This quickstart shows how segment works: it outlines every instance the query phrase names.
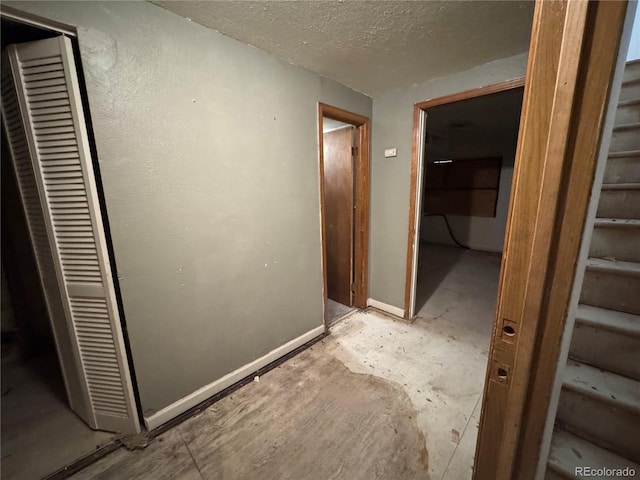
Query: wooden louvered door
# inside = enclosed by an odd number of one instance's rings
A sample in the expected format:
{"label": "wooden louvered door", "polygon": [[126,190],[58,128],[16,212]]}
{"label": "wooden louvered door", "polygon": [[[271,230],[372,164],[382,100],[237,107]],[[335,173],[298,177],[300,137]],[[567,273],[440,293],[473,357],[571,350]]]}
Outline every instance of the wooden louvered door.
{"label": "wooden louvered door", "polygon": [[92,428],[118,432],[138,432],[140,428],[125,350],[104,232],[71,42],[68,38],[62,36],[51,39],[9,46],[3,54],[2,91],[2,116],[21,195],[59,355],[71,408]]}

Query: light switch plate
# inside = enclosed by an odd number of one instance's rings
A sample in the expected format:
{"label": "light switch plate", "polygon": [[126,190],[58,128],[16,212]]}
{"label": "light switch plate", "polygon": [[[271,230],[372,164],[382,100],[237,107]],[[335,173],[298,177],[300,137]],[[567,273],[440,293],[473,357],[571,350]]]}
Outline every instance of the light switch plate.
{"label": "light switch plate", "polygon": [[397,155],[397,148],[387,148],[389,149],[385,149],[384,154],[386,159],[387,158],[392,157],[396,157]]}

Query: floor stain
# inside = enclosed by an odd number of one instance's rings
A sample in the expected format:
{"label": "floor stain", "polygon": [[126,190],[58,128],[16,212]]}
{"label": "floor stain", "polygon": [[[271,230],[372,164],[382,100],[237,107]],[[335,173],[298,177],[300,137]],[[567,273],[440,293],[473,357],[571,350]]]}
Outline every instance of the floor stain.
{"label": "floor stain", "polygon": [[248,385],[201,414],[180,425],[178,429],[204,478],[311,479],[349,478],[354,479],[428,479],[428,454],[425,438],[417,423],[417,412],[403,388],[393,382],[368,374],[354,373],[325,348],[315,348],[306,351],[262,377],[260,382]]}

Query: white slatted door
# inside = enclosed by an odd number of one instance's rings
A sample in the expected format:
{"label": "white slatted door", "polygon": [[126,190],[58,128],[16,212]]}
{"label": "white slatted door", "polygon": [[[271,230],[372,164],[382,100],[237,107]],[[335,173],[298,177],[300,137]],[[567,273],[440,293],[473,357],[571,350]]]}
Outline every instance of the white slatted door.
{"label": "white slatted door", "polygon": [[7,50],[10,68],[3,61],[2,96],[2,114],[16,172],[60,358],[71,408],[93,428],[118,432],[138,432],[140,428],[125,351],[101,216],[71,43],[68,38],[62,36],[51,39],[9,46]]}

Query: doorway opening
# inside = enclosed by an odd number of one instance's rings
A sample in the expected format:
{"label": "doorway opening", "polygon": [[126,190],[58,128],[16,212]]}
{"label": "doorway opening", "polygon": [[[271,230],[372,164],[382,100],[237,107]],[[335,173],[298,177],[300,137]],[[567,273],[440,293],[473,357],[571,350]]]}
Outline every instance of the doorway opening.
{"label": "doorway opening", "polygon": [[490,332],[500,267],[500,260],[504,241],[522,104],[524,79],[511,81],[422,103],[415,106],[415,142],[413,156],[412,198],[405,298],[405,310],[407,319],[422,314],[428,316],[440,311],[442,306],[463,298],[468,299],[476,297],[488,307],[486,330]]}
{"label": "doorway opening", "polygon": [[434,469],[447,473],[446,478],[468,477],[478,435],[478,426],[501,267],[501,254],[510,202],[512,178],[522,106],[524,78],[514,81],[432,100],[415,106],[411,220],[408,252],[405,314],[422,336],[411,351],[424,351],[429,360],[421,376],[429,378],[427,408],[439,408],[430,429],[444,436],[450,433],[457,447],[450,453],[443,449],[433,460]]}
{"label": "doorway opening", "polygon": [[362,309],[366,307],[368,274],[369,189],[369,118],[324,104],[318,104],[320,192],[325,323],[327,327],[357,308]]}
{"label": "doorway opening", "polygon": [[2,390],[1,429],[3,478],[42,478],[58,472],[101,449],[115,446],[115,434],[140,431],[119,320],[95,178],[76,61],[77,49],[67,32],[13,17],[2,10],[2,190],[1,209],[2,231]]}

